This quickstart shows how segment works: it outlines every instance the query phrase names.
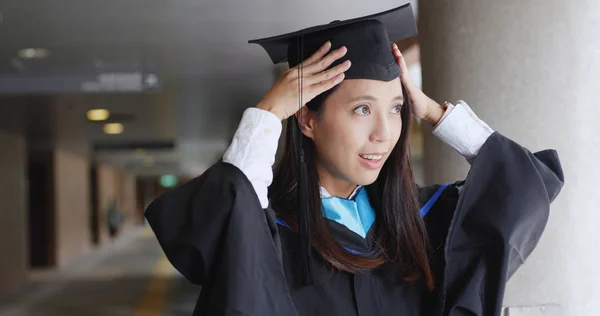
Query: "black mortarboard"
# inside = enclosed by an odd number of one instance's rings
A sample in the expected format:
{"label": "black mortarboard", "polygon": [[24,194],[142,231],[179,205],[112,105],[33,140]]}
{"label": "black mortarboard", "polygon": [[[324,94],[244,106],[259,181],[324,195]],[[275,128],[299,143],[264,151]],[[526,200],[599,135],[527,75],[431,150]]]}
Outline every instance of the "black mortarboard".
{"label": "black mortarboard", "polygon": [[[276,64],[287,61],[290,68],[295,66],[302,60],[311,56],[327,41],[331,41],[331,51],[343,46],[347,46],[348,52],[344,57],[336,61],[330,68],[348,59],[352,62],[352,66],[345,73],[345,79],[371,79],[389,81],[399,77],[400,69],[394,58],[391,47],[392,42],[400,40],[417,35],[417,27],[410,3],[384,12],[367,16],[341,21],[335,21],[328,24],[321,25],[282,35],[249,41],[261,45],[268,53],[272,61]],[[301,52],[297,46],[301,45]]]}
{"label": "black mortarboard", "polygon": [[[399,77],[401,72],[392,51],[392,42],[400,40],[417,35],[417,29],[414,15],[410,3],[384,12],[342,21],[335,21],[328,24],[316,26],[283,35],[248,41],[261,45],[267,52],[272,60],[276,64],[287,61],[290,69],[312,55],[327,41],[331,41],[330,52],[344,45],[348,49],[346,54],[327,68],[331,68],[346,60],[351,60],[351,66],[345,73],[345,79],[368,79],[390,81]],[[298,183],[298,201],[299,211],[298,215],[304,262],[304,281],[307,285],[312,283],[309,265],[311,252],[310,247],[310,235],[308,211],[306,197],[306,167],[304,161],[304,153],[300,135],[299,154],[300,169]],[[299,93],[299,109],[304,104]]]}

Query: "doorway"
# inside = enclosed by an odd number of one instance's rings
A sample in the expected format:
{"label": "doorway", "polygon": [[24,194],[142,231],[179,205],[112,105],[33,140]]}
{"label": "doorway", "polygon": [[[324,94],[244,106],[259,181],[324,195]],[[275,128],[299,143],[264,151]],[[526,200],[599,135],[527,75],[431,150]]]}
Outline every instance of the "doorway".
{"label": "doorway", "polygon": [[54,266],[56,262],[54,253],[55,237],[54,208],[53,157],[51,152],[30,152],[28,159],[29,201],[29,253],[30,267],[35,268],[45,268]]}

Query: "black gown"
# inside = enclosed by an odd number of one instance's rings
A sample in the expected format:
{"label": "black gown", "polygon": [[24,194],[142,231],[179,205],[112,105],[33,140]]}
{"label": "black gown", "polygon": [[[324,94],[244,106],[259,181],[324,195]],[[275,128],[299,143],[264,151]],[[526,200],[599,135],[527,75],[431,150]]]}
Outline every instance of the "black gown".
{"label": "black gown", "polygon": [[[170,262],[191,282],[202,286],[193,315],[279,316],[292,315],[330,316],[429,315],[500,315],[506,282],[535,248],[545,227],[549,214],[550,204],[560,192],[564,182],[562,169],[556,150],[547,150],[533,153],[495,131],[488,139],[473,162],[466,179],[443,188],[436,186],[421,188],[422,202],[435,201],[424,219],[435,252],[430,262],[435,278],[435,290],[429,293],[421,282],[406,283],[393,278],[385,266],[365,273],[351,274],[332,270],[317,254],[312,256],[311,269],[315,284],[301,287],[300,237],[277,220],[272,209],[263,209],[250,182],[242,172],[233,165],[222,162],[215,164],[201,176],[157,198],[147,209],[146,217]],[[368,251],[370,238],[353,239],[343,226],[332,221],[331,228],[342,244],[357,251]]]}

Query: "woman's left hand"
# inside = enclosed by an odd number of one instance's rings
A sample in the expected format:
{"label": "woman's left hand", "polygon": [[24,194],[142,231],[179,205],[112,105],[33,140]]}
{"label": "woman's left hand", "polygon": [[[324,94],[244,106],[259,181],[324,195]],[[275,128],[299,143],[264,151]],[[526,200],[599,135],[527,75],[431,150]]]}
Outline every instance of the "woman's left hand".
{"label": "woman's left hand", "polygon": [[393,43],[392,47],[394,55],[401,69],[401,79],[409,95],[410,100],[412,104],[412,113],[418,118],[427,121],[432,125],[436,125],[444,114],[444,109],[436,102],[430,98],[413,83],[409,75],[406,63],[397,45]]}

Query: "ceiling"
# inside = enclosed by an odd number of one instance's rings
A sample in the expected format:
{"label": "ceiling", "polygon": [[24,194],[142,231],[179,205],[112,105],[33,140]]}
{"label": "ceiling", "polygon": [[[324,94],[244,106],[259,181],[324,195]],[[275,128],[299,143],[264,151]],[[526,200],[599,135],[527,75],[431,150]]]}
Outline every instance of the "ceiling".
{"label": "ceiling", "polygon": [[[126,126],[122,135],[104,135],[100,123],[86,124],[82,134],[94,150],[95,158],[106,161],[140,174],[172,172],[197,174],[218,159],[226,148],[243,110],[256,104],[274,81],[278,73],[265,52],[257,45],[247,44],[248,40],[281,34],[309,26],[375,13],[404,4],[408,1],[310,0],[301,1],[279,0],[95,0],[0,0],[0,95],[36,95],[52,96],[52,104],[70,104],[74,119],[84,119],[85,110],[98,107],[109,109]],[[18,51],[25,48],[43,48],[49,52],[45,58],[37,60],[19,58]],[[126,86],[114,84],[115,77],[128,82]],[[131,85],[132,80],[141,83]]]}

